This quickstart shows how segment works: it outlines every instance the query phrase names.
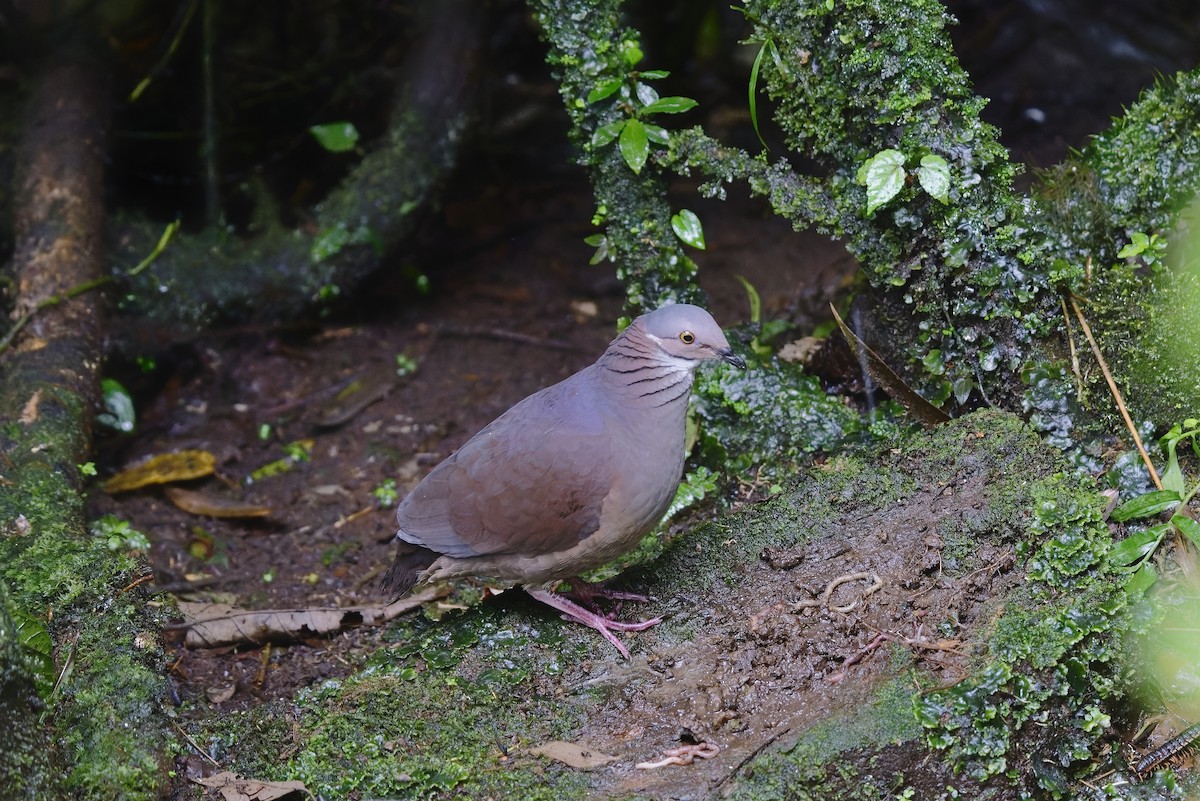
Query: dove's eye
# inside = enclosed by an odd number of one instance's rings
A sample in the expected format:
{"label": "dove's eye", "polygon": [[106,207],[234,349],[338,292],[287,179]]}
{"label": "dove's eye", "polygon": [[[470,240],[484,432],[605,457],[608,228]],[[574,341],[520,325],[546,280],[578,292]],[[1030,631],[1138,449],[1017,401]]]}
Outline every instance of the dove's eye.
{"label": "dove's eye", "polygon": [[690,331],[684,330],[686,331],[681,332],[679,336],[680,341],[688,345],[695,343],[695,335]]}

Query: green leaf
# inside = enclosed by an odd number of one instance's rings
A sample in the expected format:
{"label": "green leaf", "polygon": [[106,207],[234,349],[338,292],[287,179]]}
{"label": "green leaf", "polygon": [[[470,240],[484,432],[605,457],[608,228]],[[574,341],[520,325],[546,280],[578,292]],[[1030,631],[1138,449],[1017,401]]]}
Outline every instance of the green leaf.
{"label": "green leaf", "polygon": [[643,52],[636,41],[632,40],[626,40],[622,42],[622,56],[625,61],[631,68],[641,61],[644,56]]}
{"label": "green leaf", "polygon": [[638,119],[628,119],[621,131],[619,139],[619,147],[623,158],[635,174],[639,174],[647,160],[649,152],[649,143],[644,124]]}
{"label": "green leaf", "polygon": [[649,106],[659,100],[659,94],[654,88],[645,83],[637,82],[634,87],[636,97],[643,106]]}
{"label": "green leaf", "polygon": [[1177,450],[1179,442],[1186,438],[1190,438],[1195,449],[1197,435],[1200,431],[1196,426],[1197,420],[1188,419],[1179,424],[1174,425],[1169,432],[1160,439],[1160,443],[1168,453],[1168,464],[1162,475],[1162,482],[1164,489],[1176,490],[1182,496],[1187,492],[1187,483],[1179,464]]}
{"label": "green leaf", "polygon": [[1125,584],[1125,592],[1130,596],[1135,597],[1150,589],[1155,584],[1157,577],[1152,561],[1146,560],[1130,575]]}
{"label": "green leaf", "polygon": [[1131,234],[1131,241],[1118,252],[1118,258],[1130,258],[1139,255],[1145,251],[1150,243],[1150,239],[1148,235],[1142,232],[1135,232]]}
{"label": "green leaf", "polygon": [[589,265],[595,265],[601,262],[608,257],[609,251],[609,245],[607,237],[601,236],[600,240],[596,246],[596,251],[589,260]]}
{"label": "green leaf", "polygon": [[663,113],[672,114],[683,113],[693,108],[698,105],[697,101],[691,98],[679,96],[670,96],[659,98],[642,109],[643,114]]}
{"label": "green leaf", "polygon": [[764,54],[769,47],[773,47],[772,40],[766,39],[763,43],[753,63],[749,80],[748,94],[749,108],[753,128],[764,150],[768,149],[759,127],[756,103],[757,87],[759,74]]}
{"label": "green leaf", "polygon": [[649,123],[644,123],[648,140],[656,144],[667,145],[671,144],[668,132],[660,126]]}
{"label": "green leaf", "polygon": [[97,422],[105,426],[121,432],[129,433],[135,428],[136,416],[133,401],[127,390],[118,381],[111,379],[104,379],[101,383],[102,397],[105,411],[96,416]]}
{"label": "green leaf", "polygon": [[355,126],[349,122],[335,122],[311,126],[309,131],[323,148],[330,152],[338,153],[353,150],[356,146],[359,138],[359,134]]}
{"label": "green leaf", "polygon": [[593,147],[603,147],[617,138],[628,121],[623,119],[600,126],[594,131],[591,142]]}
{"label": "green leaf", "polygon": [[1154,551],[1169,528],[1166,524],[1161,524],[1133,534],[1117,543],[1108,551],[1107,558],[1111,564],[1121,566],[1130,565],[1146,557]]}
{"label": "green leaf", "polygon": [[587,96],[586,101],[588,104],[592,104],[611,96],[617,92],[624,83],[624,78],[614,78],[600,84],[591,90]]}
{"label": "green leaf", "polygon": [[29,614],[22,609],[17,608],[10,611],[15,629],[15,640],[19,645],[23,655],[35,678],[39,691],[44,695],[46,690],[53,684],[55,671],[52,641],[43,621],[39,618]]}
{"label": "green leaf", "polygon": [[867,187],[867,202],[866,211],[868,215],[895,197],[903,187],[905,179],[904,165],[905,157],[900,151],[893,149],[885,149],[866,161],[858,171],[858,182]]}
{"label": "green leaf", "polygon": [[1177,492],[1181,497],[1186,490],[1186,481],[1179,464],[1176,449],[1176,441],[1168,444],[1168,464],[1161,477],[1162,484],[1165,489]]}
{"label": "green leaf", "polygon": [[648,70],[639,72],[639,77],[646,80],[653,80],[665,78],[669,76],[671,72],[664,70]]}
{"label": "green leaf", "polygon": [[1180,500],[1180,494],[1173,490],[1161,490],[1147,493],[1132,499],[1118,506],[1111,514],[1111,519],[1117,522],[1122,522],[1132,519],[1148,517],[1158,514],[1175,506]]}
{"label": "green leaf", "polygon": [[1193,519],[1180,514],[1174,514],[1169,522],[1173,526],[1198,548],[1200,548],[1200,523]]}
{"label": "green leaf", "polygon": [[596,233],[584,238],[584,242],[590,246],[594,247],[598,247],[605,241],[605,235],[601,233]]}
{"label": "green leaf", "polygon": [[740,282],[747,295],[750,308],[750,321],[753,325],[759,323],[761,319],[761,299],[759,293],[750,281],[740,274],[735,274],[735,278]]}
{"label": "green leaf", "polygon": [[683,209],[671,217],[671,226],[676,235],[686,244],[701,250],[706,247],[701,223],[697,215],[689,210]]}
{"label": "green leaf", "polygon": [[929,154],[922,157],[920,165],[916,171],[918,179],[922,187],[930,196],[944,204],[949,204],[950,173],[949,166],[945,159],[937,155]]}

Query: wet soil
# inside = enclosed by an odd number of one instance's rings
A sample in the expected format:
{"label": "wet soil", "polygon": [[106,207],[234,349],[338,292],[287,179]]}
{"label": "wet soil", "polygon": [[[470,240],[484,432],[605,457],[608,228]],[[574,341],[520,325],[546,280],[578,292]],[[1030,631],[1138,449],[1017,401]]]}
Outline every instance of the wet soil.
{"label": "wet soil", "polygon": [[[103,477],[152,455],[194,447],[216,455],[218,475],[186,484],[216,500],[269,506],[265,519],[222,518],[186,513],[156,489],[93,497],[92,516],[115,513],[149,536],[155,584],[179,598],[224,603],[243,609],[296,609],[380,605],[378,580],[392,559],[393,516],[373,492],[393,478],[401,494],[486,423],[522,397],[590,363],[610,339],[624,299],[608,265],[587,266],[592,201],[586,179],[561,148],[518,137],[505,149],[482,149],[471,155],[414,249],[339,316],[299,330],[225,330],[177,351],[138,386],[140,420],[135,436],[105,441],[98,458]],[[636,659],[626,665],[615,660],[582,682],[626,684],[641,674],[637,693],[589,722],[588,743],[601,751],[623,754],[634,741],[646,758],[683,740],[721,739],[723,754],[695,777],[694,790],[712,790],[751,755],[831,712],[865,700],[872,674],[884,675],[892,647],[906,649],[945,684],[961,676],[967,656],[955,634],[932,631],[924,621],[977,621],[1013,580],[1011,553],[1002,543],[979,554],[977,564],[953,580],[942,577],[942,522],[979,508],[982,473],[960,487],[923,487],[890,515],[864,520],[828,539],[769,552],[745,565],[745,590],[711,601],[701,591],[666,603],[695,605],[701,618],[740,615],[738,626],[699,627],[692,638],[674,645],[648,635],[629,635]],[[682,183],[677,193],[704,221],[708,250],[697,258],[715,317],[727,327],[745,320],[749,308],[735,275],[747,276],[764,298],[764,317],[787,317],[805,330],[823,318],[826,306],[853,277],[854,264],[837,243],[792,229],[736,190],[724,204],[699,202]],[[189,715],[251,708],[356,670],[364,654],[380,647],[381,628],[363,627],[332,635],[201,649],[170,643],[170,677]],[[1043,153],[1080,143],[1079,134],[1029,132],[1047,123],[1024,92],[1029,61],[1005,61],[1002,49],[980,85],[998,85],[1022,151]],[[683,797],[677,773],[621,770],[606,779],[607,792]],[[335,395],[352,381],[382,377],[389,388],[368,405],[338,421]],[[286,456],[285,445],[308,440],[309,457],[277,475],[250,480],[252,472]],[[1095,131],[1118,109],[1087,102],[1103,80],[1096,78],[1071,124],[1086,116]],[[836,587],[821,607],[795,609],[792,604],[818,597],[838,577],[863,574]],[[398,353],[416,360],[417,372],[391,381]],[[557,119],[552,86],[542,84],[543,119]],[[547,626],[563,625],[550,610],[530,609]],[[560,121],[542,126],[562,143]],[[418,274],[429,277],[427,294],[411,278]]]}

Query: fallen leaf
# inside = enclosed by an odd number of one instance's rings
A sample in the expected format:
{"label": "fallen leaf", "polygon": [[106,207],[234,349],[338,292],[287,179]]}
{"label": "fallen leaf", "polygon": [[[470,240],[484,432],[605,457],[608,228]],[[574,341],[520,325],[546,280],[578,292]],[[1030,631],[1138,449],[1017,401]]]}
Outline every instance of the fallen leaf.
{"label": "fallen leaf", "polygon": [[19,422],[24,425],[29,425],[37,421],[39,416],[38,410],[41,396],[41,390],[36,390],[25,404],[19,418]]}
{"label": "fallen leaf", "polygon": [[236,691],[236,684],[231,682],[213,686],[205,689],[206,696],[211,703],[220,703],[228,700],[232,698]]}
{"label": "fallen leaf", "polygon": [[180,611],[184,618],[183,628],[187,628],[186,645],[193,648],[214,647],[241,643],[290,642],[316,636],[326,636],[364,625],[381,625],[412,609],[448,594],[446,587],[432,587],[387,605],[335,608],[243,610],[224,603],[177,601]]}
{"label": "fallen leaf", "polygon": [[560,741],[551,741],[530,749],[531,753],[547,757],[577,769],[588,770],[597,768],[616,760],[618,757],[606,754],[579,743],[575,743]]}
{"label": "fallen leaf", "polygon": [[294,780],[279,782],[271,782],[260,780],[243,778],[229,771],[223,771],[207,777],[191,779],[194,783],[219,791],[225,801],[276,801],[298,792],[313,797],[302,782]]}
{"label": "fallen leaf", "polygon": [[170,501],[179,508],[192,514],[214,517],[233,517],[237,518],[269,516],[272,511],[270,507],[246,504],[242,502],[214,497],[206,493],[177,487],[168,487],[163,490]]}
{"label": "fallen leaf", "polygon": [[128,491],[150,485],[187,480],[212,474],[215,469],[215,458],[212,453],[202,450],[184,450],[173,453],[155,456],[140,464],[116,474],[105,483],[104,488],[109,493]]}
{"label": "fallen leaf", "polygon": [[786,344],[780,349],[777,355],[780,360],[791,363],[798,363],[806,365],[810,363],[814,354],[821,348],[824,339],[810,336],[806,336]]}

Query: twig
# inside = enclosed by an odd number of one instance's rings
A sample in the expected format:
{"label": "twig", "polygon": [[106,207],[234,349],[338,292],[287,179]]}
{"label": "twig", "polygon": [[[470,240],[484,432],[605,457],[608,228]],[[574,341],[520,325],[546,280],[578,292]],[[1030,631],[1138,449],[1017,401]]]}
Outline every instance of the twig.
{"label": "twig", "polygon": [[149,571],[131,582],[119,590],[118,594],[124,593],[144,583],[154,580],[155,574],[153,571]]}
{"label": "twig", "polygon": [[1077,393],[1077,399],[1082,403],[1083,393],[1083,386],[1081,369],[1070,320],[1070,314],[1068,310],[1065,298],[1060,297],[1060,301],[1064,317],[1064,321],[1067,331],[1067,338],[1069,349],[1072,371],[1075,378]]}
{"label": "twig", "polygon": [[1069,302],[1080,324],[1082,330],[1096,358],[1122,417],[1130,432],[1140,455],[1148,470],[1152,480],[1158,490],[1162,490],[1163,486],[1156,470],[1142,442],[1139,434],[1125,406],[1122,396],[1085,318],[1073,296]]}
{"label": "twig", "polygon": [[715,791],[732,778],[743,768],[779,739],[791,732],[791,726],[785,726],[756,747],[718,781],[712,786]]}
{"label": "twig", "polygon": [[[65,302],[85,293],[113,282],[113,276],[102,276],[81,283],[69,288],[59,295],[51,295],[38,302],[34,307],[17,318],[10,329],[0,339],[0,353],[4,352],[16,336],[38,312]],[[129,276],[136,275],[145,269],[161,254],[180,225],[181,221],[177,220],[169,224],[152,252],[129,272]]]}
{"label": "twig", "polygon": [[219,769],[223,769],[223,766],[212,757],[203,749],[202,749],[190,735],[180,727],[178,723],[172,720],[172,725],[179,733],[202,757],[206,759]]}
{"label": "twig", "polygon": [[435,330],[440,335],[449,336],[486,338],[526,345],[542,347],[570,352],[579,352],[583,349],[572,343],[561,340],[543,338],[505,329],[476,326],[471,327],[448,324],[438,326]]}
{"label": "twig", "polygon": [[60,295],[51,295],[41,300],[30,310],[18,317],[9,330],[0,340],[0,354],[7,348],[15,337],[33,317],[38,311],[55,306],[105,284],[112,282],[111,276],[101,276],[103,277],[88,280],[66,290]]}
{"label": "twig", "polygon": [[152,264],[165,249],[173,237],[178,231],[181,225],[181,219],[177,219],[167,225],[155,246],[146,257],[141,260],[137,265],[128,271],[127,276],[132,277],[139,274]]}

